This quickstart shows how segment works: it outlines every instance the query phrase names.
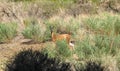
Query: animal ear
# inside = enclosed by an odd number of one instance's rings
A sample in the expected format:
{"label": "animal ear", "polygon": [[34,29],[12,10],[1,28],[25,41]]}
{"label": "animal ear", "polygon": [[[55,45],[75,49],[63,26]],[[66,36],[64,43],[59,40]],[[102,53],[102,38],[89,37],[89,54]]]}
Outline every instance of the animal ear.
{"label": "animal ear", "polygon": [[53,30],[55,28],[53,26],[49,26],[50,30]]}
{"label": "animal ear", "polygon": [[52,34],[53,30],[53,26],[50,25],[49,27]]}
{"label": "animal ear", "polygon": [[50,30],[52,30],[52,28],[53,27],[49,26]]}

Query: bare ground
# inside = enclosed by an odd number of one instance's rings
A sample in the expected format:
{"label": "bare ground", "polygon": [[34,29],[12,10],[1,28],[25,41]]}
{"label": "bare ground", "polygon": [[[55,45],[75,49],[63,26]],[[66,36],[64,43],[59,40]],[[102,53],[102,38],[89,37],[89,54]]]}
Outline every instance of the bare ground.
{"label": "bare ground", "polygon": [[[15,43],[10,43],[6,44],[8,43],[2,44],[0,44],[0,71],[4,71],[5,65],[5,64],[9,59],[13,58],[14,55],[23,50],[31,49],[34,50],[41,50],[44,46],[45,44],[50,43],[52,42],[41,43],[39,44],[33,44],[29,43],[31,44],[19,42],[13,42]],[[23,40],[26,41],[26,39]]]}

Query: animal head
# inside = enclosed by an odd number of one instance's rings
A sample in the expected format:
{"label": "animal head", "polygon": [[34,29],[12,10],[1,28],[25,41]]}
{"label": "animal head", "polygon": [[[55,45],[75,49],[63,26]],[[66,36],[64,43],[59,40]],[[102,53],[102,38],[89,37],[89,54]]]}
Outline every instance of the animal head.
{"label": "animal head", "polygon": [[52,34],[54,27],[53,26],[49,26],[51,34]]}

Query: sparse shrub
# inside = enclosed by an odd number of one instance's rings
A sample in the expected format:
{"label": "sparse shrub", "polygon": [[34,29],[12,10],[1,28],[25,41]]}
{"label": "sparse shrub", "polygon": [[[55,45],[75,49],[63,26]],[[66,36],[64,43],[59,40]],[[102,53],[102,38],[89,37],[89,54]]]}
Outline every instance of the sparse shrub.
{"label": "sparse shrub", "polygon": [[[61,59],[63,61],[67,59],[70,60],[67,58],[70,58],[72,54],[72,52],[69,47],[66,41],[64,40],[60,40],[56,41],[56,44],[53,44],[49,43],[51,44],[48,43],[46,47],[42,50],[43,53],[47,53],[49,55],[47,56],[51,58],[55,57]],[[54,47],[54,45],[55,45],[55,46]]]}
{"label": "sparse shrub", "polygon": [[51,58],[56,58],[57,56],[57,52],[55,47],[54,44],[50,43],[47,43],[44,49],[43,48],[41,52],[45,54],[48,54],[48,57]]}
{"label": "sparse shrub", "polygon": [[114,36],[109,36],[103,35],[105,36],[97,35],[95,37],[95,47],[97,48],[96,51],[96,52],[100,54],[97,55],[100,55],[102,53],[114,55],[116,55],[117,51],[116,49],[120,48],[119,47],[119,43],[120,39],[119,36],[114,37],[116,36],[112,37]]}
{"label": "sparse shrub", "polygon": [[117,17],[114,25],[114,29],[117,36],[118,35],[120,34],[120,17],[118,17],[118,19]]}
{"label": "sparse shrub", "polygon": [[[85,39],[81,41],[76,41],[75,46],[75,52],[78,56],[81,62],[83,61],[84,62],[91,60],[97,60],[101,62],[105,69],[104,71],[108,71],[106,70],[113,71],[118,71],[116,70],[120,71],[117,69],[119,66],[120,65],[115,61],[117,61],[116,58],[118,56],[116,56],[119,52],[119,43],[120,39],[119,35],[117,36],[111,35],[107,36],[109,35],[97,35],[99,34],[95,35],[93,39],[92,40],[88,37]],[[95,68],[94,68],[94,63],[93,66],[92,65],[88,65],[87,68],[88,66],[92,67],[93,67],[93,68],[90,69],[90,68],[85,69],[84,69],[84,67],[86,68],[86,65],[83,67],[84,70],[82,70],[80,70],[82,69],[78,67],[77,69],[80,69],[78,70],[76,71],[80,71],[79,70],[81,71],[84,71],[85,70],[85,71],[90,71],[88,70],[95,71],[93,70],[96,69],[96,71],[99,71],[99,67],[97,70],[96,68],[99,64],[97,66],[95,63]],[[113,66],[110,65],[113,64]],[[108,56],[108,60],[107,58]],[[116,65],[118,64],[118,66]]]}
{"label": "sparse shrub", "polygon": [[4,42],[2,43],[6,42],[10,42],[17,34],[17,24],[15,23],[0,23],[0,43]]}
{"label": "sparse shrub", "polygon": [[[94,17],[96,16],[88,18],[84,20],[84,22],[87,26],[87,27],[93,31],[93,32],[101,34],[106,34],[110,35],[112,33],[116,33],[114,32],[120,33],[117,31],[119,31],[118,27],[119,29],[119,22],[120,20],[118,16],[113,16],[109,14],[104,14],[104,17],[103,15],[99,17],[99,16]],[[104,18],[101,18],[102,17]]]}
{"label": "sparse shrub", "polygon": [[41,42],[45,41],[45,37],[44,34],[45,36],[45,31],[46,31],[45,27],[38,23],[39,22],[34,21],[30,21],[30,23],[28,22],[26,22],[26,26],[22,33],[25,38],[27,38],[31,39],[35,42]]}
{"label": "sparse shrub", "polygon": [[69,22],[65,21],[64,25],[65,24],[66,31],[71,33],[72,34],[76,34],[77,31],[80,27],[81,21],[80,23],[77,19],[71,18],[69,18],[71,19],[67,21]]}
{"label": "sparse shrub", "polygon": [[88,60],[90,56],[94,56],[95,52],[95,48],[94,47],[91,43],[89,38],[84,39],[86,40],[80,41],[76,41],[76,42],[75,46],[76,44],[75,48],[75,52],[78,56],[79,58],[84,60],[85,59],[87,58]]}
{"label": "sparse shrub", "polygon": [[75,19],[70,17],[71,18],[66,19],[58,18],[59,19],[56,18],[52,19],[52,18],[46,21],[45,22],[45,23],[48,27],[49,29],[49,26],[53,26],[53,28],[54,26],[53,31],[58,33],[62,33],[75,34],[79,28],[80,26],[80,22],[79,21]]}
{"label": "sparse shrub", "polygon": [[60,58],[64,60],[65,59],[69,58],[72,54],[72,53],[66,41],[64,40],[59,40],[56,42],[56,46],[57,54],[59,57]]}
{"label": "sparse shrub", "polygon": [[70,68],[70,64],[68,63],[63,63],[57,59],[53,58],[48,58],[48,55],[46,54],[44,54],[38,51],[26,50],[19,52],[16,56],[15,54],[13,61],[12,60],[8,62],[8,64],[6,66],[6,70],[4,71],[71,71]]}
{"label": "sparse shrub", "polygon": [[44,39],[46,41],[52,40],[51,39],[51,34],[50,29],[47,28],[45,32]]}
{"label": "sparse shrub", "polygon": [[23,23],[25,27],[28,27],[29,25],[38,24],[38,23],[37,19],[36,19],[32,17],[28,18],[27,17],[24,21],[23,19]]}
{"label": "sparse shrub", "polygon": [[[59,22],[57,21],[45,20],[44,24],[45,23],[47,27],[47,29],[51,30],[50,27],[55,27],[53,28],[52,29],[53,32],[57,32],[58,27],[60,27]],[[50,33],[52,32],[50,31],[49,31]]]}
{"label": "sparse shrub", "polygon": [[119,36],[114,36],[110,35],[112,36],[103,35],[105,36],[101,35],[95,35],[94,39],[92,40],[88,37],[84,40],[80,41],[76,41],[75,46],[76,44],[75,48],[75,52],[78,56],[79,58],[84,60],[85,59],[87,58],[88,60],[91,59],[95,59],[101,57],[103,55],[113,55],[113,56],[117,54],[118,51],[117,51],[119,48],[119,43],[120,39]]}

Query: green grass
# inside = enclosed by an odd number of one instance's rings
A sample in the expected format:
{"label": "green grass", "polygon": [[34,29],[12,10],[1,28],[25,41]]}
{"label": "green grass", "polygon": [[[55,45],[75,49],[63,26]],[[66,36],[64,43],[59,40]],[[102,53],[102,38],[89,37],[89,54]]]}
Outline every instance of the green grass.
{"label": "green grass", "polygon": [[[74,65],[76,66],[74,67],[79,67],[83,68],[85,67],[87,62],[90,61],[94,62],[98,63],[97,62],[101,63],[101,66],[105,67],[106,70],[105,71],[110,68],[109,67],[111,67],[111,68],[111,70],[109,71],[115,71],[113,70],[114,66],[116,68],[118,68],[119,64],[115,62],[118,61],[119,61],[119,57],[118,56],[119,50],[118,50],[119,48],[118,43],[119,43],[118,39],[120,39],[119,37],[117,37],[113,38],[114,42],[112,48],[111,45],[111,39],[110,41],[111,37],[109,37],[97,35],[94,40],[94,44],[95,42],[94,46],[92,43],[91,45],[91,40],[88,38],[87,38],[83,41],[77,41],[75,45],[75,49],[74,51],[70,51],[70,48],[69,50],[68,46],[64,40],[62,41],[57,41],[55,46],[54,46],[50,43],[51,44],[47,44],[47,49],[46,47],[44,51],[42,52],[47,53],[48,53],[48,56],[54,58],[54,57],[57,58],[61,59],[63,61],[67,61]],[[72,58],[73,53],[77,54],[79,58],[79,60],[74,60],[74,58]],[[115,65],[112,65],[112,68],[111,66],[111,64],[113,64]]]}
{"label": "green grass", "polygon": [[[88,58],[90,54],[91,55],[99,57],[99,55],[103,54],[104,55],[105,54],[116,55],[118,51],[117,50],[119,49],[119,45],[120,37],[118,36],[114,37],[112,36],[108,36],[96,35],[93,40],[90,40],[90,38],[86,38],[85,40],[81,41],[77,41],[76,44],[76,53],[80,56],[78,57],[85,59],[83,58]],[[92,44],[93,43],[95,44]]]}
{"label": "green grass", "polygon": [[[48,53],[48,56],[51,58],[57,58],[63,61],[67,60],[71,60],[69,59],[72,55],[72,53],[68,46],[66,41],[64,40],[59,40],[54,44],[50,43],[46,44],[45,48],[41,51],[44,53]],[[55,46],[54,47],[54,45],[55,45]]]}
{"label": "green grass", "polygon": [[[104,71],[107,71],[108,68],[109,70],[109,66],[111,69],[110,71],[116,71],[117,69],[118,67],[119,69],[119,58],[118,53],[119,55],[119,48],[120,50],[119,46],[120,42],[119,43],[120,39],[120,36],[113,36],[101,35],[97,34],[99,35],[95,35],[94,39],[92,41],[88,36],[85,40],[81,41],[77,41],[75,45],[75,52],[78,56],[81,62],[82,61],[84,62],[92,60],[93,61],[98,61],[103,64],[101,65],[107,68],[105,69],[107,70]],[[113,64],[112,66],[110,65]],[[115,67],[115,70],[114,69]]]}
{"label": "green grass", "polygon": [[[111,33],[116,34],[114,33],[119,34],[120,33],[120,29],[118,28],[120,28],[119,24],[120,20],[120,16],[118,15],[113,16],[115,15],[106,14],[102,14],[104,15],[97,16],[93,16],[88,18],[84,20],[84,22],[87,26],[88,28],[96,32],[97,33],[103,34],[107,34],[110,35]],[[102,17],[102,18],[101,19],[101,17]]]}
{"label": "green grass", "polygon": [[51,26],[53,27],[53,31],[59,33],[63,33],[76,34],[76,33],[79,28],[81,23],[80,24],[79,20],[74,19],[73,17],[69,17],[69,18],[65,20],[66,19],[60,18],[56,18],[50,19],[46,21],[45,22],[45,23],[48,27],[48,29],[50,25]]}
{"label": "green grass", "polygon": [[64,60],[65,59],[69,58],[72,54],[72,53],[66,41],[64,40],[59,40],[56,42],[56,46],[57,54],[59,57],[57,58],[60,58]]}
{"label": "green grass", "polygon": [[5,43],[11,42],[11,41],[17,34],[17,24],[15,23],[0,23],[0,42],[2,43],[6,42]]}
{"label": "green grass", "polygon": [[46,43],[44,50],[43,48],[41,52],[43,52],[45,55],[47,53],[49,58],[54,58],[58,56],[56,55],[57,53],[56,49],[54,45],[55,44],[50,43]]}
{"label": "green grass", "polygon": [[[105,71],[109,70],[110,71],[115,71],[119,69],[120,69],[120,64],[119,49],[120,41],[119,26],[120,16],[118,15],[114,15],[106,14],[105,12],[105,14],[89,17],[86,20],[85,18],[83,23],[89,28],[91,32],[95,32],[97,33],[86,33],[84,38],[83,40],[77,39],[75,41],[75,50],[73,51],[69,51],[69,49],[65,42],[63,41],[57,41],[55,47],[52,51],[48,49],[50,56],[54,57],[58,57],[58,58],[63,60],[64,61],[69,61],[69,62],[77,67],[82,67],[84,68],[86,63],[89,61],[97,62],[101,63],[101,66],[105,67]],[[49,29],[49,25],[50,26],[56,27],[52,30],[54,30],[54,32],[58,32],[58,33],[63,31],[64,28],[66,33],[67,32],[69,31],[66,29],[70,28],[70,32],[71,30],[73,34],[74,32],[79,30],[78,25],[80,25],[80,23],[79,21],[75,19],[70,19],[70,17],[68,21],[68,19],[57,18],[53,18],[51,19],[46,21],[45,23]],[[72,59],[73,54],[76,54],[78,56],[78,60],[75,60],[73,57]],[[80,34],[80,31],[79,33],[75,33],[75,35]],[[79,37],[81,36],[76,36],[76,38]],[[90,37],[91,35],[92,34],[92,38]],[[61,29],[59,28],[64,27]],[[73,26],[70,26],[71,25]],[[75,26],[76,25],[78,26]]]}
{"label": "green grass", "polygon": [[31,20],[29,21],[25,21],[25,24],[26,26],[22,33],[25,38],[31,39],[35,42],[41,42],[45,41],[45,31],[46,31],[44,27],[35,20]]}

